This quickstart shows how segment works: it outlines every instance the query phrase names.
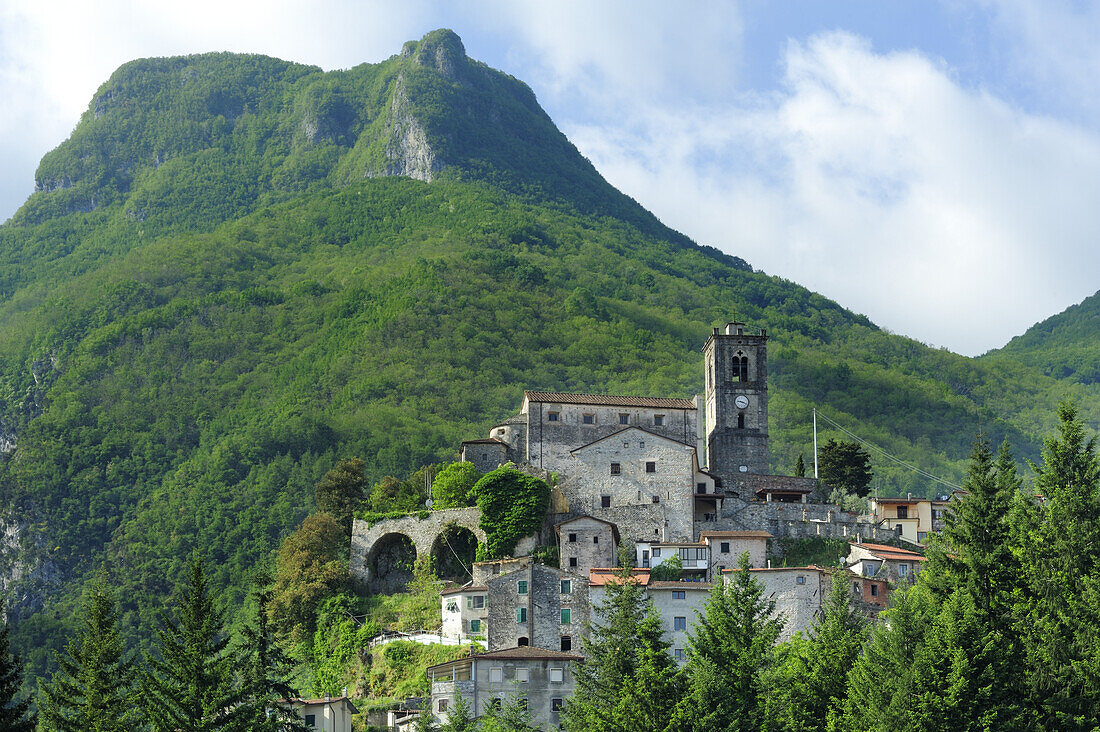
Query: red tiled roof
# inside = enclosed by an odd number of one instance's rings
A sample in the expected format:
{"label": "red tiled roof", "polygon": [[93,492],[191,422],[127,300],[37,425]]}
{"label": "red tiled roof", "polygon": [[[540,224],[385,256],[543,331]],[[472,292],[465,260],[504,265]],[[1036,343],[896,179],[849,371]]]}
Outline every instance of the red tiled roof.
{"label": "red tiled roof", "polygon": [[647,589],[651,590],[656,589],[664,589],[681,590],[692,589],[709,591],[713,587],[713,583],[703,582],[671,581],[652,581],[647,584]]}
{"label": "red tiled roof", "polygon": [[700,539],[711,538],[774,538],[769,532],[763,531],[750,530],[746,531],[704,531],[700,533]]}
{"label": "red tiled roof", "polygon": [[[616,574],[621,569],[615,568],[591,568],[589,575],[589,585],[597,587],[606,585],[610,581],[614,582],[619,580]],[[649,581],[650,573],[649,569],[638,569],[636,568],[632,570],[632,576],[631,580],[638,584],[647,585]]]}
{"label": "red tiled roof", "polygon": [[635,407],[648,408],[696,409],[692,400],[677,398],[643,397],[629,396],[600,395],[579,393],[564,393],[527,390],[523,393],[528,402],[549,403],[558,403],[580,405]]}
{"label": "red tiled roof", "polygon": [[864,548],[873,554],[883,559],[903,560],[926,561],[925,557],[915,552],[887,545],[875,544],[865,542],[861,543],[851,543],[851,546]]}

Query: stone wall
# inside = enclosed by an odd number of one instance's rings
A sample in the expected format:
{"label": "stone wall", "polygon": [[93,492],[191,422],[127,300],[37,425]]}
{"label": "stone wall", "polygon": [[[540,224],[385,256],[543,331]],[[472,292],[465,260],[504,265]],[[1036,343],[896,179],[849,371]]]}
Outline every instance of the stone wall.
{"label": "stone wall", "polygon": [[604,522],[588,517],[579,517],[558,526],[560,555],[560,566],[569,571],[587,577],[590,569],[597,567],[614,567],[617,559],[617,550],[612,526]]}
{"label": "stone wall", "polygon": [[[588,578],[532,562],[525,567],[488,580],[488,645],[490,651],[515,647],[525,638],[527,645],[553,650],[561,650],[562,636],[570,636],[573,651],[580,649],[580,638],[584,633],[584,621],[589,617]],[[561,613],[562,608],[570,608],[570,622],[563,625]],[[526,621],[521,623],[517,618],[517,610],[525,609]],[[562,593],[562,580],[569,580],[569,593]],[[520,593],[520,582],[526,582],[526,593]]]}

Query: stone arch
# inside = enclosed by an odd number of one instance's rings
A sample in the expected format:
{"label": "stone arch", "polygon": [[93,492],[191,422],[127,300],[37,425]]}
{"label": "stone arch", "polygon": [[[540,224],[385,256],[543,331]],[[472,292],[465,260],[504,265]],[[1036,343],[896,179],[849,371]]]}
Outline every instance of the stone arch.
{"label": "stone arch", "polygon": [[434,568],[441,579],[451,580],[462,584],[472,579],[472,565],[475,559],[478,536],[468,528],[452,522],[444,525],[433,542],[431,553]]}
{"label": "stone arch", "polygon": [[413,570],[418,553],[412,539],[402,532],[389,532],[380,537],[372,546],[366,559],[366,563],[373,575],[372,588],[375,592],[398,592],[406,586],[413,575]]}

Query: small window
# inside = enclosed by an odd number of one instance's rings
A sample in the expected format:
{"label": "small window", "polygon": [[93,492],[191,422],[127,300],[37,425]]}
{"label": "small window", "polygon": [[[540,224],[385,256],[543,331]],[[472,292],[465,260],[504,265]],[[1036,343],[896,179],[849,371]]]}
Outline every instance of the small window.
{"label": "small window", "polygon": [[654,426],[664,426],[665,415],[654,415]]}
{"label": "small window", "polygon": [[625,448],[629,448],[629,442],[623,442],[623,447]]}
{"label": "small window", "polygon": [[629,425],[629,414],[625,413],[619,413],[619,425]]}
{"label": "small window", "polygon": [[551,698],[551,712],[561,712],[564,708],[563,699],[561,698]]}
{"label": "small window", "polygon": [[902,506],[897,506],[896,513],[898,519],[908,519],[908,506],[900,505]]}
{"label": "small window", "polygon": [[315,726],[316,719],[315,715],[311,714],[307,714],[305,717],[305,724],[311,727]]}
{"label": "small window", "polygon": [[[571,651],[572,644],[571,643],[571,635],[564,635],[560,637],[560,648],[562,652],[566,652]],[[553,682],[553,673],[551,673],[551,679]],[[553,672],[553,669],[550,671]]]}
{"label": "small window", "polygon": [[720,553],[730,553],[730,542],[721,542],[720,547]]}
{"label": "small window", "polygon": [[738,414],[737,425],[738,429],[745,429],[745,416],[743,412]]}
{"label": "small window", "polygon": [[473,633],[479,633],[481,629],[481,619],[471,619],[470,622],[470,631]]}
{"label": "small window", "polygon": [[661,548],[657,547],[654,547],[652,551],[652,555],[654,558],[661,557],[661,552],[662,552]]}
{"label": "small window", "polygon": [[686,591],[681,590],[677,591],[675,589],[672,593],[672,599],[686,599]]}
{"label": "small window", "polygon": [[674,617],[674,631],[682,631],[686,630],[686,617],[683,616],[679,617]]}
{"label": "small window", "polygon": [[560,594],[571,594],[571,580],[560,580]]}
{"label": "small window", "polygon": [[517,647],[529,647],[529,638],[525,636],[522,636],[517,639]]}
{"label": "small window", "polygon": [[520,607],[516,609],[516,619],[517,623],[527,623],[527,607]]}
{"label": "small window", "polygon": [[570,533],[568,536],[568,541],[571,543],[575,543],[577,540],[577,534],[575,533]]}
{"label": "small window", "polygon": [[904,577],[908,576],[908,565],[903,563],[904,564],[899,564],[898,569],[899,576]]}
{"label": "small window", "polygon": [[516,681],[520,683],[525,683],[529,682],[529,669],[525,668],[516,668]]}
{"label": "small window", "polygon": [[481,595],[472,597],[473,602],[472,607],[474,609],[483,609],[485,606],[485,596],[479,596]]}
{"label": "small window", "polygon": [[599,544],[599,536],[597,535],[598,536],[593,536],[593,544]]}
{"label": "small window", "polygon": [[595,424],[595,418],[596,420],[595,414],[590,413],[582,414],[582,423],[590,425]]}
{"label": "small window", "polygon": [[860,592],[860,588],[858,583],[857,582],[853,582],[852,589],[853,593],[859,594]]}
{"label": "small window", "polygon": [[872,597],[877,597],[879,593],[878,592],[878,588],[877,584],[872,583],[870,586],[870,593]]}
{"label": "small window", "polygon": [[639,447],[640,449],[644,449],[645,447],[645,443],[644,441],[640,441],[639,443]]}
{"label": "small window", "polygon": [[806,584],[805,583],[805,577],[803,576],[797,576],[796,583],[800,585]]}
{"label": "small window", "polygon": [[554,411],[548,412],[547,417],[548,422],[555,422],[559,421],[559,416],[560,416],[559,412]]}
{"label": "small window", "polygon": [[609,508],[611,505],[611,495],[601,495],[601,508]]}
{"label": "small window", "polygon": [[621,475],[621,464],[617,462],[612,462],[610,465],[610,475]]}
{"label": "small window", "polygon": [[459,612],[458,603],[453,600],[449,600],[446,606],[447,612],[452,613]]}
{"label": "small window", "polygon": [[674,659],[677,661],[685,661],[685,652],[683,648],[674,649]]}
{"label": "small window", "polygon": [[519,580],[517,584],[517,591],[519,595],[524,595],[528,594],[528,580]]}
{"label": "small window", "polygon": [[499,683],[503,682],[503,667],[490,667],[489,679],[490,683]]}
{"label": "small window", "polygon": [[446,712],[448,708],[448,699],[439,699],[437,706],[437,712]]}
{"label": "small window", "polygon": [[560,612],[561,624],[571,624],[571,608],[561,608]]}
{"label": "small window", "polygon": [[650,461],[645,463],[645,473],[656,473],[656,462]]}
{"label": "small window", "polygon": [[651,499],[651,503],[654,504],[658,504],[660,503],[660,499],[659,495],[652,495]]}
{"label": "small window", "polygon": [[569,560],[569,566],[570,568],[574,568],[578,567],[578,561],[577,557],[570,557]]}
{"label": "small window", "polygon": [[[549,678],[551,683],[563,683],[564,677],[564,668],[551,668],[549,671]],[[563,636],[563,645],[565,638],[569,636]]]}
{"label": "small window", "polygon": [[488,703],[489,708],[499,710],[502,706],[502,698],[496,697],[498,698],[489,698]]}

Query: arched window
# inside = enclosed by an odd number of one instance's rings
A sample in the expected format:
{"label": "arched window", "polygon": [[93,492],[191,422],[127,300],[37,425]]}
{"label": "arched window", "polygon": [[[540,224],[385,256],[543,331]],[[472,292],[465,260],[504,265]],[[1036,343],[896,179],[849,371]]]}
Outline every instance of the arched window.
{"label": "arched window", "polygon": [[748,372],[748,361],[747,357],[743,356],[740,359],[739,369],[740,371],[740,381],[749,381]]}
{"label": "arched window", "polygon": [[732,358],[731,371],[731,377],[733,381],[738,382],[748,381],[748,358],[744,356],[742,351],[738,351],[736,355]]}
{"label": "arched window", "polygon": [[745,414],[742,412],[738,414],[738,418],[737,425],[738,429],[745,429]]}
{"label": "arched window", "polygon": [[517,640],[517,646],[522,647],[529,646],[529,641],[528,637],[519,637]]}

